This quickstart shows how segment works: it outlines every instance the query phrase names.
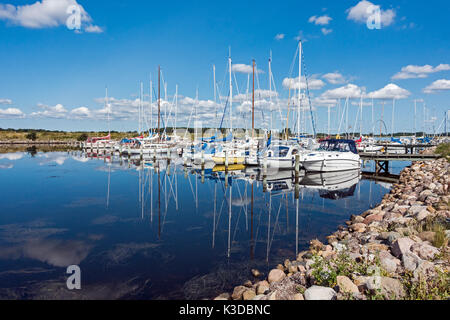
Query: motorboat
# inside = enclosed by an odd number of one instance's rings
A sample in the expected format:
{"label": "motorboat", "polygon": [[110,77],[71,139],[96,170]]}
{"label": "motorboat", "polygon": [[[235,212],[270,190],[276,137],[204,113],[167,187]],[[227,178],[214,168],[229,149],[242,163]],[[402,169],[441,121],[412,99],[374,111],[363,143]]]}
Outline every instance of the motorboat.
{"label": "motorboat", "polygon": [[301,155],[302,151],[301,147],[296,144],[283,144],[278,143],[274,144],[271,144],[262,154],[259,158],[259,162],[260,166],[264,166],[265,161],[269,170],[273,168],[278,169],[292,169],[295,167],[296,155]]}
{"label": "motorboat", "polygon": [[322,141],[318,150],[313,152],[304,154],[302,158],[302,164],[307,172],[333,172],[360,169],[361,165],[361,160],[353,140],[337,140],[331,139]]}

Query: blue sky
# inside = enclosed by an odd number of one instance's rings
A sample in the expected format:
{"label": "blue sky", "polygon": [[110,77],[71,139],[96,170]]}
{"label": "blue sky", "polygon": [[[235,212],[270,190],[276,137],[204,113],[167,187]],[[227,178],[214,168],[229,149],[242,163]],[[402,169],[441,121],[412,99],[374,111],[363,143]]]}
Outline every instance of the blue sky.
{"label": "blue sky", "polygon": [[[268,122],[268,99],[263,90],[268,90],[268,61],[270,50],[273,57],[272,70],[278,92],[276,106],[285,118],[289,93],[289,77],[298,77],[297,71],[289,75],[299,36],[303,39],[304,56],[318,131],[326,131],[328,124],[327,106],[331,104],[331,129],[335,132],[341,123],[337,97],[341,97],[341,111],[346,97],[350,95],[349,124],[342,124],[353,128],[358,107],[360,96],[364,96],[363,121],[366,128],[372,127],[370,103],[374,97],[376,122],[381,118],[381,101],[385,102],[384,119],[391,130],[392,97],[396,97],[395,130],[412,130],[414,119],[414,99],[423,99],[426,105],[426,124],[429,130],[440,125],[449,106],[450,72],[450,53],[448,20],[449,4],[445,1],[429,0],[425,5],[418,1],[302,1],[171,1],[41,0],[17,1],[7,0],[0,3],[0,127],[57,129],[62,130],[103,130],[107,129],[103,98],[108,85],[112,115],[111,128],[118,130],[137,129],[137,98],[139,94],[139,82],[143,81],[147,101],[151,74],[156,89],[157,66],[161,65],[170,103],[175,92],[175,85],[179,85],[179,124],[186,124],[194,106],[197,87],[199,92],[198,117],[210,125],[216,121],[215,111],[224,107],[214,102],[212,65],[216,64],[217,80],[223,96],[229,95],[224,83],[229,46],[234,64],[250,65],[253,58],[262,72],[258,74],[259,86],[256,121],[259,127]],[[81,29],[75,32],[66,27],[67,14],[65,8],[73,3],[82,6]],[[368,30],[366,8],[370,3],[380,7],[381,29]],[[248,126],[248,100],[233,101],[235,122]],[[248,75],[235,69],[237,84],[233,89],[235,94],[246,92]],[[417,129],[422,125],[423,103],[418,101]],[[274,111],[275,125],[280,126],[279,111]]]}

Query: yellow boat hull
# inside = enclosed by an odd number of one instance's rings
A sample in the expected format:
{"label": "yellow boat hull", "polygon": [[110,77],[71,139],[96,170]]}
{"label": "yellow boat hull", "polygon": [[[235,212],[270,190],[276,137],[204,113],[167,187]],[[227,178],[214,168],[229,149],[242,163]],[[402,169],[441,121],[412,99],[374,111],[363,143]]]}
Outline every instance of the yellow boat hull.
{"label": "yellow boat hull", "polygon": [[[245,158],[243,157],[229,157],[228,160],[228,164],[231,165],[240,164],[244,164],[245,160]],[[212,158],[216,165],[224,165],[225,163],[225,157],[212,157]]]}
{"label": "yellow boat hull", "polygon": [[[245,165],[239,164],[235,165],[232,165],[228,166],[228,171],[240,171],[245,169]],[[218,165],[213,168],[213,172],[224,172],[226,171],[226,167],[223,165]]]}

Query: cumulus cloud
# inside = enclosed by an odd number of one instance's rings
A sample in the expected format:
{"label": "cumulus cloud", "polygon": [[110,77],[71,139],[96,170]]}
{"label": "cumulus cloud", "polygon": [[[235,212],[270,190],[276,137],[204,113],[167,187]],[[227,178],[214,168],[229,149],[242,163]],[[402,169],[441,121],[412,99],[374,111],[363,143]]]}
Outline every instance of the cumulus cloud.
{"label": "cumulus cloud", "polygon": [[325,80],[331,84],[342,84],[346,82],[346,80],[344,76],[338,72],[334,72],[332,73],[328,73],[322,76]]}
{"label": "cumulus cloud", "polygon": [[313,23],[317,25],[328,25],[332,19],[332,18],[327,15],[322,15],[324,16],[318,16],[320,17],[314,16],[310,17],[309,20],[310,23]]}
{"label": "cumulus cloud", "polygon": [[277,34],[275,37],[275,40],[283,40],[285,38],[285,34],[279,33],[281,34]]}
{"label": "cumulus cloud", "polygon": [[324,35],[327,35],[333,32],[333,31],[332,29],[322,28],[321,31]]}
{"label": "cumulus cloud", "polygon": [[34,112],[30,114],[31,117],[48,118],[60,119],[65,117],[68,111],[67,110],[62,104],[58,104],[54,106],[49,106],[42,104],[38,104],[38,107],[42,109],[42,111]]}
{"label": "cumulus cloud", "polygon": [[427,78],[431,74],[443,71],[447,71],[450,70],[450,64],[441,64],[435,67],[428,65],[420,66],[414,65],[410,65],[403,67],[399,73],[395,74],[392,78],[394,80],[404,79]]}
{"label": "cumulus cloud", "polygon": [[25,115],[20,109],[14,108],[9,108],[5,109],[0,109],[0,118],[5,119],[23,118]]}
{"label": "cumulus cloud", "polygon": [[325,92],[321,95],[321,98],[326,99],[337,99],[356,98],[360,98],[364,93],[365,89],[353,84],[348,84],[348,85],[334,89],[329,90]]}
{"label": "cumulus cloud", "polygon": [[321,96],[322,97],[318,97],[313,100],[313,104],[316,106],[321,107],[336,106],[338,102],[338,100],[336,99],[328,98]]}
{"label": "cumulus cloud", "polygon": [[78,6],[81,17],[81,29],[87,32],[102,32],[101,28],[92,24],[92,19],[83,7],[75,0],[43,0],[30,4],[24,5],[0,4],[0,20],[4,20],[14,25],[35,29],[50,28],[65,25],[72,13],[68,9],[73,6]]}
{"label": "cumulus cloud", "polygon": [[[233,66],[232,64],[232,69],[234,72],[247,74],[251,74],[253,73],[253,69],[252,65],[240,64],[234,64]],[[265,73],[261,70],[256,68],[256,65],[255,68],[255,72],[258,73]]]}
{"label": "cumulus cloud", "polygon": [[396,13],[394,9],[382,10],[379,5],[375,5],[371,2],[366,0],[362,0],[355,6],[348,9],[347,12],[348,14],[347,19],[355,22],[362,23],[366,23],[373,13],[373,8],[377,8],[380,9],[380,13],[381,25],[385,27],[390,25],[395,21]]}
{"label": "cumulus cloud", "polygon": [[431,84],[425,88],[424,88],[423,92],[426,93],[431,94],[443,91],[447,91],[450,90],[450,80],[445,79],[441,79],[436,81],[435,81]]}
{"label": "cumulus cloud", "polygon": [[12,104],[12,100],[8,99],[0,99],[0,104],[6,105],[10,105]]}
{"label": "cumulus cloud", "polygon": [[406,99],[411,93],[407,90],[402,88],[397,85],[390,83],[383,88],[379,90],[375,91],[372,92],[367,95],[368,98],[379,99]]}
{"label": "cumulus cloud", "polygon": [[[307,88],[306,83],[306,79],[303,75],[301,81],[299,81],[299,77],[293,78],[285,78],[282,83],[284,88],[289,89],[293,89],[298,90],[300,86],[302,90]],[[324,81],[320,79],[312,78],[308,80],[308,84],[309,90],[319,90],[323,88],[326,85]]]}
{"label": "cumulus cloud", "polygon": [[91,111],[86,107],[79,107],[81,108],[77,108],[70,111],[70,116],[76,119],[82,119],[89,118],[91,115]]}

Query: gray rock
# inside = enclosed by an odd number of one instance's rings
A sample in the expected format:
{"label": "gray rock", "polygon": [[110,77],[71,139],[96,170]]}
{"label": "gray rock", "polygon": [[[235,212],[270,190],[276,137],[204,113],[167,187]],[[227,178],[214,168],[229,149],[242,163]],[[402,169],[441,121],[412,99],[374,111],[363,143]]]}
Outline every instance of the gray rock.
{"label": "gray rock", "polygon": [[431,213],[426,209],[421,211],[416,215],[416,218],[419,222],[425,220]]}
{"label": "gray rock", "polygon": [[379,253],[380,263],[383,269],[390,273],[395,273],[399,264],[400,264],[400,260],[399,260],[390,254],[389,252],[384,251]]}
{"label": "gray rock", "polygon": [[333,289],[326,287],[316,286],[312,286],[306,290],[304,294],[305,300],[335,300],[337,295],[335,291]]}
{"label": "gray rock", "polygon": [[417,243],[411,246],[411,251],[421,258],[421,259],[430,260],[434,259],[440,252],[438,249],[432,246],[425,243]]}
{"label": "gray rock", "polygon": [[396,240],[391,246],[391,250],[394,255],[394,256],[399,257],[408,252],[409,252],[411,247],[415,242],[409,238],[405,237],[406,238],[401,238]]}
{"label": "gray rock", "polygon": [[406,270],[411,272],[415,271],[418,266],[422,261],[417,255],[411,252],[408,252],[403,255],[402,254],[402,259],[403,265]]}
{"label": "gray rock", "polygon": [[428,261],[422,261],[414,272],[413,274],[414,280],[418,281],[423,280],[421,281],[426,281],[429,279],[434,277],[437,273],[434,264]]}
{"label": "gray rock", "polygon": [[412,216],[414,216],[416,215],[420,212],[427,209],[427,206],[425,206],[413,205],[413,207],[412,205],[408,211],[408,214]]}
{"label": "gray rock", "polygon": [[367,278],[366,285],[367,289],[372,292],[382,294],[385,298],[390,299],[397,299],[401,298],[405,296],[405,292],[403,286],[399,280],[391,278],[378,276],[373,276]]}

